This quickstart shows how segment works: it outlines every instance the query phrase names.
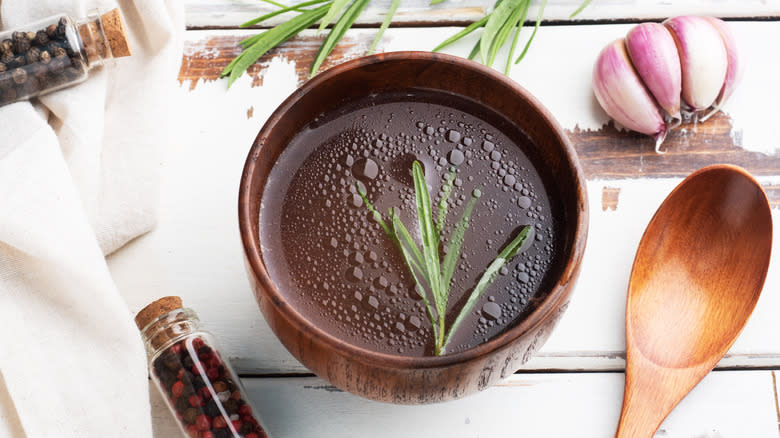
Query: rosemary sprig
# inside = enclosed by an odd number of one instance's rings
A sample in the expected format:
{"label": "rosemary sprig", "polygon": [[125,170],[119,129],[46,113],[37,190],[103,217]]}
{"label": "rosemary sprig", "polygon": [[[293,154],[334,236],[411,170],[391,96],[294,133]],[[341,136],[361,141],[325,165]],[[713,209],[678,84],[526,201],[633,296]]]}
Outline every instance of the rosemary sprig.
{"label": "rosemary sprig", "polygon": [[[451,169],[449,177],[443,188],[442,196],[439,203],[437,220],[435,226],[430,196],[421,163],[415,161],[412,168],[415,190],[417,220],[422,241],[422,250],[418,247],[394,209],[388,212],[392,226],[387,224],[381,214],[376,210],[367,197],[365,190],[360,184],[356,182],[357,189],[367,208],[382,229],[399,249],[425,305],[431,323],[434,336],[434,354],[439,355],[444,354],[451,337],[473,308],[483,293],[495,279],[503,266],[528,247],[533,240],[535,229],[531,226],[525,226],[491,263],[482,275],[450,327],[446,329],[446,316],[452,279],[472,213],[481,194],[478,189],[473,192],[470,200],[457,223],[450,237],[448,251],[442,261],[439,253],[442,243],[442,233],[447,210],[447,200],[450,194],[455,170]],[[426,291],[430,291],[431,300]]]}
{"label": "rosemary sprig", "polygon": [[[239,42],[244,51],[233,60],[221,73],[221,77],[229,76],[228,86],[232,85],[248,68],[267,52],[318,22],[320,33],[333,23],[332,27],[319,49],[310,70],[310,76],[315,75],[324,61],[336,45],[340,42],[371,0],[309,0],[290,6],[283,5],[274,0],[261,0],[280,9],[245,22],[240,27],[252,26],[284,13],[298,13],[295,17],[270,29]],[[491,12],[444,41],[432,50],[438,51],[470,34],[481,27],[485,28],[474,48],[467,58],[473,59],[480,53],[482,63],[492,66],[499,50],[506,45],[514,29],[514,33],[505,70],[508,75],[521,30],[525,21],[531,0],[497,0]],[[373,53],[382,36],[391,23],[394,15],[400,4],[400,0],[392,0],[384,20],[367,52]],[[541,23],[547,0],[541,0],[534,28],[515,64],[520,62],[526,55]],[[586,0],[571,14],[572,18],[581,12],[592,0]],[[445,0],[431,0],[431,6],[440,3]],[[305,7],[321,5],[311,10]]]}
{"label": "rosemary sprig", "polygon": [[[342,39],[344,35],[367,5],[370,0],[354,0],[351,4],[336,22],[321,46],[312,65],[310,72],[310,77],[314,76],[325,59],[330,53],[338,42]],[[331,9],[337,5],[338,0],[334,0]]]}
{"label": "rosemary sprig", "polygon": [[[498,0],[494,5],[494,9],[482,19],[473,23],[466,28],[450,37],[433,49],[433,51],[438,51],[461,39],[480,27],[485,28],[468,58],[473,59],[480,53],[482,63],[491,67],[499,49],[505,45],[512,30],[516,27],[515,35],[511,43],[509,56],[505,69],[507,75],[511,67],[510,63],[517,45],[520,29],[525,21],[531,0]],[[514,63],[519,63],[526,55],[541,23],[547,0],[541,0],[533,32],[526,42],[523,50]],[[592,0],[585,0],[569,18],[576,17]],[[434,0],[429,4],[436,4]]]}
{"label": "rosemary sprig", "polygon": [[400,0],[392,0],[390,7],[381,26],[378,31],[371,45],[366,54],[369,55],[373,53],[378,43],[381,39],[384,33],[391,23],[393,17],[396,11],[400,4]]}

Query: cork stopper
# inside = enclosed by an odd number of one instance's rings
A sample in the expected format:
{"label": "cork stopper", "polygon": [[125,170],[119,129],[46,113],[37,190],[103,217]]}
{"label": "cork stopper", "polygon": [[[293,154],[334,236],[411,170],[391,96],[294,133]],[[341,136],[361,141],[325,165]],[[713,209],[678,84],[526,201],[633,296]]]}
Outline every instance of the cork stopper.
{"label": "cork stopper", "polygon": [[118,9],[114,9],[99,16],[95,15],[90,17],[87,21],[78,24],[78,31],[82,41],[84,53],[90,65],[98,65],[108,60],[132,55],[129,47],[128,38],[122,17]]}
{"label": "cork stopper", "polygon": [[183,307],[181,298],[177,296],[168,296],[159,299],[149,304],[145,307],[136,315],[135,320],[136,324],[140,330],[143,330],[146,326],[155,321],[161,316],[172,311]]}
{"label": "cork stopper", "polygon": [[101,19],[106,38],[111,49],[112,54],[114,58],[130,56],[131,52],[128,41],[128,37],[123,19],[119,9],[114,9],[101,15]]}

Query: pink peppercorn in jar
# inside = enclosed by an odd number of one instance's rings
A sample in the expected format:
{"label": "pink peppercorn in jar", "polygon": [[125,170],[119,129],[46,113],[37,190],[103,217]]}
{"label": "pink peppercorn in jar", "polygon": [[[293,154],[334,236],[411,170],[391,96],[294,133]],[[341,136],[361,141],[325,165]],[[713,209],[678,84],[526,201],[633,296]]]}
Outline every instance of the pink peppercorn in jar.
{"label": "pink peppercorn in jar", "polygon": [[268,438],[267,434],[247,398],[237,375],[227,361],[222,358],[211,334],[199,328],[199,319],[191,309],[183,308],[180,297],[164,297],[150,304],[138,313],[135,319],[144,340],[149,361],[150,375],[163,395],[171,411],[177,419],[184,436],[195,438]]}

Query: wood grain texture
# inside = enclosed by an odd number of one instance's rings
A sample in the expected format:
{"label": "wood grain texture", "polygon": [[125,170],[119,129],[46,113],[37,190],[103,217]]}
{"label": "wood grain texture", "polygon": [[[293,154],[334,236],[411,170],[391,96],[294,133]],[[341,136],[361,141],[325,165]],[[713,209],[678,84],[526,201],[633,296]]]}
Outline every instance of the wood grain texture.
{"label": "wood grain texture", "polygon": [[[287,378],[242,378],[243,383],[273,438],[317,438],[330,437],[363,438],[429,437],[472,438],[488,437],[601,438],[614,436],[619,414],[623,375],[619,373],[591,373],[587,374],[551,374],[515,375],[481,393],[453,402],[423,406],[404,406],[383,404],[362,399],[342,391],[315,377]],[[774,389],[770,371],[716,371],[707,376],[667,419],[656,436],[660,438],[780,438],[774,406]],[[178,433],[173,418],[152,387],[153,424],[156,438],[171,438]]]}
{"label": "wood grain texture", "polygon": [[768,269],[772,237],[772,218],[769,205],[757,182],[741,168],[719,165],[705,168],[694,173],[677,186],[658,209],[641,240],[630,278],[626,314],[626,333],[627,355],[625,396],[617,437],[651,437],[670,411],[714,366],[731,346],[743,328],[758,301]]}
{"label": "wood grain texture", "polygon": [[[358,59],[331,69],[303,85],[273,113],[259,133],[248,154],[240,185],[239,200],[239,226],[251,284],[262,312],[274,333],[294,356],[319,376],[325,377],[336,386],[370,399],[403,404],[433,403],[459,398],[487,387],[514,371],[540,348],[568,306],[569,295],[576,282],[587,238],[588,208],[584,178],[573,147],[551,113],[515,82],[494,70],[456,56],[426,52],[391,52]],[[257,200],[264,197],[265,185],[278,158],[294,136],[322,114],[332,114],[342,110],[344,101],[369,96],[411,91],[419,88],[466,97],[479,106],[492,109],[508,120],[515,121],[536,146],[539,160],[564,189],[554,194],[567,221],[562,225],[560,239],[568,243],[562,250],[557,274],[548,277],[549,287],[526,317],[493,338],[467,350],[434,357],[393,356],[349,343],[304,317],[287,295],[279,290],[266,271],[261,250],[267,243],[259,228],[260,205]]]}
{"label": "wood grain texture", "polygon": [[[729,117],[719,112],[705,123],[687,122],[684,128],[671,131],[662,148],[667,152],[662,155],[655,153],[653,139],[641,134],[616,129],[612,122],[599,131],[572,129],[568,133],[576,149],[587,179],[663,178],[683,177],[695,170],[708,165],[725,162],[743,167],[756,176],[777,175],[780,171],[780,154],[769,155],[748,151],[736,145]],[[188,83],[193,90],[199,83],[219,80],[219,74],[230,61],[241,52],[237,43],[251,33],[242,33],[238,35],[211,35],[199,40],[187,40],[178,79],[182,83]],[[263,75],[273,58],[281,57],[294,64],[299,84],[303,84],[308,78],[310,66],[322,41],[321,37],[307,36],[297,37],[266,54],[248,70],[253,86],[261,86]],[[355,37],[348,35],[325,62],[322,70],[359,56],[371,44],[371,34],[362,33]],[[769,186],[767,191],[773,205],[780,205],[780,190],[775,186]]]}
{"label": "wood grain texture", "polygon": [[[229,90],[215,75],[228,59],[229,44],[256,32],[215,30],[186,32],[182,84],[173,97],[170,110],[175,117],[170,129],[175,141],[165,143],[160,156],[161,181],[159,218],[156,230],[135,240],[108,258],[113,277],[133,313],[160,296],[176,294],[199,313],[205,327],[213,332],[239,371],[256,374],[299,373],[308,371],[278,342],[256,307],[243,265],[236,211],[239,179],[249,146],[272,111],[305,80],[305,73],[316,49],[310,46],[283,52],[299,39],[294,39],[263,59],[251,78],[242,78]],[[735,94],[734,103],[748,111],[734,112],[735,118],[719,117],[671,136],[667,155],[655,157],[649,140],[614,128],[579,130],[574,126],[599,126],[607,121],[589,91],[589,72],[600,45],[628,31],[629,25],[553,26],[538,34],[528,58],[513,71],[512,77],[541,99],[569,131],[578,150],[588,179],[591,217],[590,237],[580,279],[568,310],[544,347],[522,369],[526,372],[545,370],[624,370],[623,326],[628,275],[640,236],[653,213],[681,177],[701,166],[731,159],[758,174],[774,205],[780,205],[780,169],[777,165],[778,152],[759,153],[741,148],[739,129],[745,129],[745,119],[759,121],[762,127],[775,122],[770,103],[780,98],[780,87],[772,74],[777,70],[776,58],[766,56],[760,44],[748,44],[744,52],[751,62],[745,81]],[[780,367],[779,320],[780,294],[763,293],[746,329],[717,369]],[[390,29],[381,43],[380,50],[429,50],[436,42],[456,32],[457,28]],[[734,23],[740,36],[757,41],[780,37],[780,23]],[[352,29],[346,37],[352,48],[343,52],[344,60],[359,56],[373,37],[374,29]],[[621,188],[616,210],[602,210],[601,201],[603,186]],[[776,257],[769,274],[776,286],[780,277],[780,258]],[[450,51],[465,56],[471,48],[472,39]],[[769,145],[778,144],[778,136],[765,135]],[[215,36],[223,39],[219,45],[207,45]],[[314,33],[308,30],[304,36],[316,44]],[[775,208],[775,223],[780,223],[780,212]],[[200,72],[187,67],[187,58]],[[558,99],[561,89],[570,98]],[[776,254],[780,239],[773,239]],[[744,131],[745,138],[755,131]]]}
{"label": "wood grain texture", "polygon": [[[625,0],[595,1],[574,19],[569,18],[580,4],[581,0],[549,0],[545,10],[545,20],[560,22],[576,22],[586,20],[620,20],[659,19],[677,15],[706,13],[710,15],[722,17],[776,17],[780,15],[780,3],[776,0],[747,0],[736,2],[727,2],[711,0],[690,0],[683,2]],[[447,1],[431,7],[429,0],[409,0],[401,4],[394,17],[394,25],[459,25],[481,19],[492,2],[475,0]],[[186,23],[189,28],[231,28],[275,9],[256,0],[185,0]],[[381,23],[390,4],[390,0],[373,0],[356,22],[361,25],[377,26]],[[532,22],[538,14],[538,2],[533,2],[528,14],[528,23]],[[272,25],[285,19],[281,16],[268,21]]]}

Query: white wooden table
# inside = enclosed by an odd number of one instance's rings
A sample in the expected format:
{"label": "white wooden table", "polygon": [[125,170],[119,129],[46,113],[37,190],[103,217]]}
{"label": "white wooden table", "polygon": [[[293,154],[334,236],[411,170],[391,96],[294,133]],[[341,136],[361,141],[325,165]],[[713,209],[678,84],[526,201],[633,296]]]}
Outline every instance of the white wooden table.
{"label": "white wooden table", "polygon": [[[780,67],[776,47],[780,40],[780,2],[773,0],[719,1],[715,0],[665,1],[596,0],[575,22],[567,19],[580,0],[550,0],[545,17],[556,26],[542,26],[526,59],[510,75],[542,100],[570,133],[588,178],[591,224],[581,276],[568,311],[540,353],[508,380],[476,395],[453,402],[428,406],[395,406],[368,401],[340,391],[313,376],[284,349],[262,319],[245,275],[237,223],[238,184],[246,152],[266,118],[303,80],[322,37],[309,31],[266,56],[228,91],[225,82],[214,78],[237,51],[235,42],[257,30],[238,30],[236,25],[269,10],[258,0],[187,0],[187,28],[178,95],[170,110],[177,115],[176,140],[162,149],[159,226],[110,257],[109,266],[132,311],[161,296],[176,294],[200,314],[204,326],[215,334],[242,378],[273,437],[612,437],[622,401],[624,358],[624,306],[629,272],[636,246],[650,217],[671,188],[693,169],[717,162],[740,164],[755,174],[770,195],[775,223],[780,223]],[[591,67],[598,51],[641,19],[660,19],[685,12],[730,17],[747,61],[744,81],[725,109],[726,113],[702,124],[684,126],[668,139],[669,154],[655,157],[650,141],[615,129],[596,102],[590,88]],[[780,239],[776,232],[773,245],[776,252],[761,299],[746,329],[713,373],[706,377],[660,427],[657,437],[701,438],[706,437],[768,438],[780,436],[777,376],[780,370]],[[429,50],[467,23],[481,17],[491,0],[449,0],[431,9],[418,0],[403,1],[395,20],[409,27],[390,27],[379,50]],[[375,0],[360,21],[368,27],[350,30],[325,67],[361,55],[369,45],[389,0]],[[156,437],[176,437],[175,424],[155,389],[151,388]],[[448,52],[465,57],[476,39],[470,38],[451,47]]]}

